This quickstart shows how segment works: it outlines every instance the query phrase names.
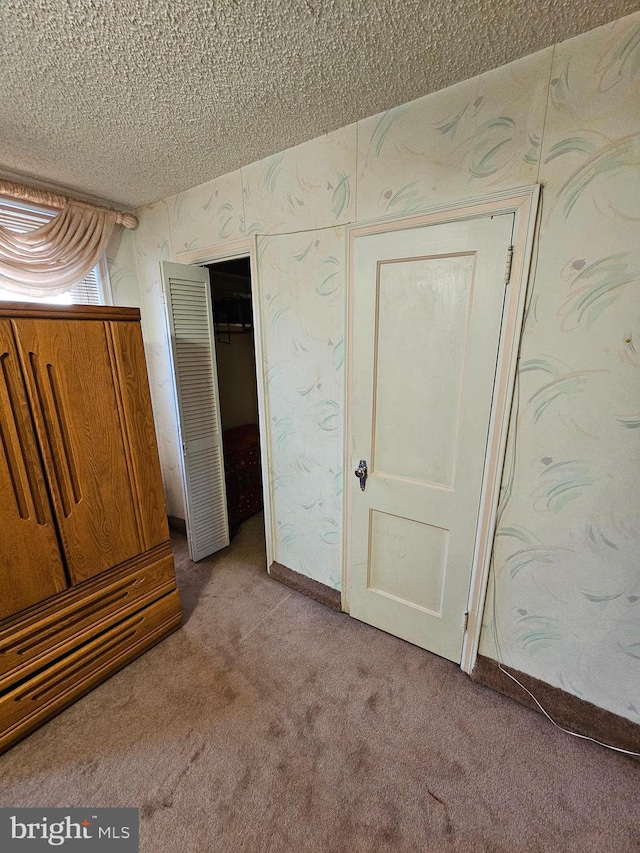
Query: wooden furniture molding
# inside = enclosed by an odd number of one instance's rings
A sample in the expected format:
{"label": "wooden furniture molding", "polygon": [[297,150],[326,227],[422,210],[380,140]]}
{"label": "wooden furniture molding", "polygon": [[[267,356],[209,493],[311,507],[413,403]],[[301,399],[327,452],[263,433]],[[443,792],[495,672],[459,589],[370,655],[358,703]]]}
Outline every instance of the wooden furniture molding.
{"label": "wooden furniture molding", "polygon": [[0,678],[0,753],[183,624],[170,543],[138,309],[91,306],[45,306],[37,304],[1,303],[0,308]]}
{"label": "wooden furniture molding", "polygon": [[109,677],[176,629],[181,625],[179,597],[177,591],[169,594],[90,641],[25,682],[0,695],[0,754],[13,744]]}
{"label": "wooden furniture molding", "polygon": [[127,616],[131,612],[176,589],[172,554],[168,542],[93,579],[73,587],[11,618],[0,621],[0,693],[15,683],[75,648]]}
{"label": "wooden furniture molding", "polygon": [[138,308],[112,306],[75,305],[47,305],[40,303],[32,303],[15,301],[0,301],[0,318],[23,318],[57,320],[72,320],[87,319],[105,321],[140,321],[140,312]]}

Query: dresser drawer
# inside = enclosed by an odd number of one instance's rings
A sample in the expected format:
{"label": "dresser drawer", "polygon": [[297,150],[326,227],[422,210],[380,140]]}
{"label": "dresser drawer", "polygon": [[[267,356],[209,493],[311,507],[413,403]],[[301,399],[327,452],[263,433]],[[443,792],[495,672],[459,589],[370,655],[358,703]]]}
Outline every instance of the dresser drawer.
{"label": "dresser drawer", "polygon": [[163,595],[175,590],[174,562],[169,547],[165,545],[139,556],[91,581],[81,584],[10,619],[0,622],[0,693],[40,669],[73,650]]}
{"label": "dresser drawer", "polygon": [[139,612],[113,627],[27,680],[0,695],[0,753],[18,740],[53,716],[182,625],[179,596],[177,590],[164,596]]}

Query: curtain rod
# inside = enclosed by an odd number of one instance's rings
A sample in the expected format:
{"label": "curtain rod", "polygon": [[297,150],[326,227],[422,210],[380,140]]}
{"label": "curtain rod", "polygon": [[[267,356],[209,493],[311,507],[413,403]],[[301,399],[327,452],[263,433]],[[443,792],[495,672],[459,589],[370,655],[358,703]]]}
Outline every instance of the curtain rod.
{"label": "curtain rod", "polygon": [[[0,194],[19,200],[32,202],[58,209],[62,209],[69,202],[104,211],[105,208],[55,193],[0,179]],[[121,224],[128,229],[135,229],[138,225],[138,219],[134,214],[115,210],[116,216],[116,224]]]}

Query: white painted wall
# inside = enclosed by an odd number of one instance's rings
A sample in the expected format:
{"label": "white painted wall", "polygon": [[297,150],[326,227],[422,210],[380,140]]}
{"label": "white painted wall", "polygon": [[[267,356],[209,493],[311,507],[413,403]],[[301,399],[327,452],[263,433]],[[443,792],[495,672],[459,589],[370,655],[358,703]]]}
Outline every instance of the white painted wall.
{"label": "white painted wall", "polygon": [[340,130],[138,211],[141,224],[135,236],[137,272],[128,247],[110,260],[124,281],[138,277],[169,512],[182,515],[174,406],[169,390],[169,357],[159,279],[159,261],[198,247],[218,246],[246,234],[257,234],[264,327],[276,560],[337,589],[341,581],[345,224],[428,209],[432,206],[537,182],[544,183],[544,206],[520,361],[517,430],[510,438],[481,652],[640,723],[640,310],[640,12],[499,69]]}

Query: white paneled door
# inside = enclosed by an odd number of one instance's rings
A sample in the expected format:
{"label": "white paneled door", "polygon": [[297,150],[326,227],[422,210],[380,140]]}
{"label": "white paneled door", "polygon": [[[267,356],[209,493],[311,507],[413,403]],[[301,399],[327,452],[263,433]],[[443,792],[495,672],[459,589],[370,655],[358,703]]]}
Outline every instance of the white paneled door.
{"label": "white paneled door", "polygon": [[181,441],[187,535],[191,560],[197,561],[229,545],[222,440],[209,272],[206,268],[163,262],[162,267],[173,358],[179,427]]}
{"label": "white paneled door", "polygon": [[[505,291],[505,268],[512,236],[513,213],[456,222],[356,236],[353,242],[353,288],[350,386],[351,416],[349,546],[349,607],[352,616],[453,661],[460,662],[477,527]],[[357,482],[353,474],[362,459],[367,471]]]}

